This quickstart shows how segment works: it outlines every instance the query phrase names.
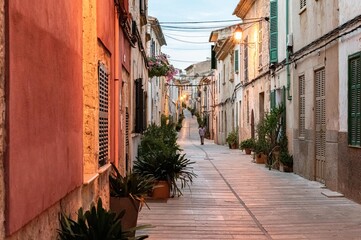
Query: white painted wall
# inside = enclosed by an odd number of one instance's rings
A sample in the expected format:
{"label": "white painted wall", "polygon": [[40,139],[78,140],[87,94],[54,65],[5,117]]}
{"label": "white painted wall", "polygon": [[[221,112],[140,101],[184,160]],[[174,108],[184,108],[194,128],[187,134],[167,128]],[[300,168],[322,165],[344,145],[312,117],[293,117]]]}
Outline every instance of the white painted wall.
{"label": "white painted wall", "polygon": [[[361,51],[361,29],[351,34],[346,36],[339,39],[339,79],[340,83],[339,94],[339,112],[340,110],[339,119],[340,124],[339,127],[339,132],[347,132],[348,125],[347,120],[348,122],[348,57],[353,54]],[[361,1],[339,0],[340,25],[346,22],[361,14]]]}

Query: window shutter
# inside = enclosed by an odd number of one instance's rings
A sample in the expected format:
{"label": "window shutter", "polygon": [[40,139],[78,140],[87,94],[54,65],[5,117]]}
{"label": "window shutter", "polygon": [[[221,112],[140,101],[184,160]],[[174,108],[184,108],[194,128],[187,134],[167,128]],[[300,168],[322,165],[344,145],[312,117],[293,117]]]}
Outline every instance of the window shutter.
{"label": "window shutter", "polygon": [[349,102],[348,103],[349,107],[348,120],[348,124],[349,144],[353,146],[361,146],[361,52],[349,59],[349,94],[348,98]]}
{"label": "window shutter", "polygon": [[271,91],[270,98],[270,107],[271,109],[275,108],[276,104],[276,90],[272,90],[274,91]]}
{"label": "window shutter", "polygon": [[305,126],[305,75],[301,75],[303,76],[299,76],[299,136],[301,137],[305,137],[306,133]]}
{"label": "window shutter", "polygon": [[99,62],[98,69],[99,92],[99,164],[100,166],[105,165],[108,159],[108,73],[106,68],[103,64]]}
{"label": "window shutter", "polygon": [[211,48],[211,69],[217,69],[217,65],[216,52],[215,54],[214,47],[216,46],[212,45]]}
{"label": "window shutter", "polygon": [[277,63],[278,61],[278,7],[277,0],[271,0],[270,5],[270,63]]}
{"label": "window shutter", "polygon": [[237,50],[235,50],[234,57],[235,58],[234,61],[234,68],[236,73],[240,72],[239,71],[239,51]]}
{"label": "window shutter", "polygon": [[140,78],[135,81],[135,95],[136,99],[135,103],[136,105],[135,114],[136,112],[135,121],[135,129],[134,129],[136,133],[141,133],[143,130],[143,102],[144,104],[143,98],[142,81],[142,79]]}

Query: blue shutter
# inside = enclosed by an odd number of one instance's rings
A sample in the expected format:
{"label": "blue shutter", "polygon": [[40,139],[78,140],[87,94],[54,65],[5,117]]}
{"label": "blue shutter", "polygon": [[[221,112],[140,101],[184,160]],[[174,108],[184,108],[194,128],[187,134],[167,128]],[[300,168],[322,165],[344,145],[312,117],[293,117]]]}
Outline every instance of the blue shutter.
{"label": "blue shutter", "polygon": [[271,0],[270,3],[270,63],[277,63],[278,61],[278,7],[277,0]]}

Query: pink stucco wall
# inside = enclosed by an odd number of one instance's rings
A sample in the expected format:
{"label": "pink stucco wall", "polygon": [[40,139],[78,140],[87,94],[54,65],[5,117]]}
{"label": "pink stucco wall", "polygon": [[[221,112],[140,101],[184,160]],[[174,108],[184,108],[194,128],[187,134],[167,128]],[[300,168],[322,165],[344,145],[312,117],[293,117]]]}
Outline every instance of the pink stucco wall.
{"label": "pink stucco wall", "polygon": [[39,0],[35,3],[31,1],[11,0],[8,4],[9,17],[8,22],[9,45],[7,50],[9,54],[9,77],[7,81],[7,125],[8,133],[6,162],[6,231],[8,235],[14,232],[63,197],[82,183],[82,41],[82,1],[71,1]]}

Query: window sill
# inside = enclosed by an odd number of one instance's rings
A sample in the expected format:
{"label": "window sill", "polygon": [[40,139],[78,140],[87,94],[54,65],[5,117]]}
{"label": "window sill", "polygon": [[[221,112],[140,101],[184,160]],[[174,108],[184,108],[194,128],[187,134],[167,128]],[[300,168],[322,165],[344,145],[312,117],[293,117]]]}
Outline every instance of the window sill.
{"label": "window sill", "polygon": [[111,165],[112,164],[108,163],[98,169],[98,172],[93,174],[85,174],[84,176],[83,185],[89,185],[93,183],[98,177],[106,172],[111,169]]}
{"label": "window sill", "polygon": [[304,7],[300,9],[299,14],[300,15],[306,11],[307,7],[308,6],[304,6]]}

